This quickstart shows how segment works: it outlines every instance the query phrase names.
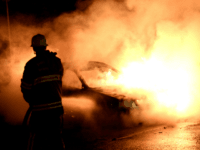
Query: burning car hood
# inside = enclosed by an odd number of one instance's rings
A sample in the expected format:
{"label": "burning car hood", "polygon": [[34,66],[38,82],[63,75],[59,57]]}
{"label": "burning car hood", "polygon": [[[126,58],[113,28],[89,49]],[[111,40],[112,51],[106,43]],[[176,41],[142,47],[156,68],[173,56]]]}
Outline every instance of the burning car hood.
{"label": "burning car hood", "polygon": [[79,95],[87,90],[87,91],[91,91],[89,93],[85,92],[90,95],[92,91],[98,93],[100,93],[104,95],[118,99],[120,105],[131,108],[137,108],[137,96],[135,97],[130,97],[127,95],[123,93],[119,92],[118,88],[120,88],[121,87],[107,85],[105,82],[108,75],[112,77],[112,78],[116,78],[120,75],[120,71],[109,65],[102,62],[94,61],[89,61],[88,63],[81,68],[80,68],[79,72],[79,76],[85,81],[88,86],[88,88],[86,89],[82,89],[80,85],[81,84],[80,81],[75,80],[77,81],[75,82],[79,82],[79,86],[73,87],[64,87],[64,88],[63,92],[65,96],[74,95]]}

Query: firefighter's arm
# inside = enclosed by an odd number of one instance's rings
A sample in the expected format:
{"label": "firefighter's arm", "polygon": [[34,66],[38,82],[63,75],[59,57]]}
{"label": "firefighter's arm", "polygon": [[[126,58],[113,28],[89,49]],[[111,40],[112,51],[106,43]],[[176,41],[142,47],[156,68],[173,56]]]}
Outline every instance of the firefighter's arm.
{"label": "firefighter's arm", "polygon": [[32,73],[28,66],[26,64],[24,71],[23,76],[21,80],[21,83],[20,88],[21,86],[21,91],[26,102],[28,102],[30,105],[32,102],[32,96],[33,98],[32,91],[33,84],[32,77]]}
{"label": "firefighter's arm", "polygon": [[31,104],[32,100],[32,96],[30,95],[32,95],[32,91],[23,87],[23,84],[21,84],[21,92],[23,93],[23,97],[24,99],[27,103]]}

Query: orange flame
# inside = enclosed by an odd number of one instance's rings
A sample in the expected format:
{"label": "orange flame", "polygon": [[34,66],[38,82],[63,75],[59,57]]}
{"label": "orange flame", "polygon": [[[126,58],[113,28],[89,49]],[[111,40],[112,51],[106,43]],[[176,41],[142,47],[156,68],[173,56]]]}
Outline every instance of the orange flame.
{"label": "orange flame", "polygon": [[117,82],[129,88],[140,88],[149,91],[153,92],[157,101],[162,105],[164,105],[170,108],[175,107],[177,111],[182,111],[186,110],[188,105],[189,105],[190,99],[190,92],[189,81],[190,77],[186,70],[180,69],[176,69],[178,70],[168,68],[161,62],[153,60],[151,60],[143,63],[131,62],[126,68],[122,68],[122,72],[123,72],[117,80]]}
{"label": "orange flame", "polygon": [[[185,113],[189,106],[191,101],[190,84],[191,74],[187,68],[181,67],[171,67],[175,64],[172,64],[170,67],[169,63],[163,62],[155,58],[153,58],[146,60],[142,57],[143,61],[139,62],[133,62],[129,63],[126,67],[121,68],[121,74],[116,78],[113,77],[111,71],[109,71],[105,74],[103,79],[99,83],[102,84],[97,86],[112,87],[117,87],[119,92],[133,96],[132,91],[137,90],[143,91],[142,94],[146,95],[147,99],[155,101],[157,106],[164,107],[168,109],[174,113]],[[143,92],[146,91],[146,93]]]}

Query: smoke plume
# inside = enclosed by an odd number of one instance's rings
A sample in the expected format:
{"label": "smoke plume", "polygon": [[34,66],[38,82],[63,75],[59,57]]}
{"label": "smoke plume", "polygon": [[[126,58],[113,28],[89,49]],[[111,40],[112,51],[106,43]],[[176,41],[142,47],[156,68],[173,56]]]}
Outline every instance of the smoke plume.
{"label": "smoke plume", "polygon": [[[146,78],[150,79],[150,75],[155,77],[160,76],[166,76],[168,69],[174,70],[169,75],[169,85],[162,82],[167,78],[160,78],[161,85],[155,84],[164,87],[172,87],[173,90],[166,93],[166,99],[184,99],[185,93],[188,93],[189,104],[187,101],[187,111],[183,113],[183,117],[196,117],[199,113],[199,98],[200,82],[199,78],[200,72],[199,52],[200,46],[199,42],[200,38],[199,33],[200,19],[200,2],[197,0],[176,1],[168,0],[158,1],[160,0],[143,0],[139,1],[131,0],[103,0],[101,1],[95,1],[77,3],[78,8],[75,12],[61,14],[59,17],[50,19],[40,23],[36,22],[36,18],[32,16],[22,15],[19,14],[11,18],[11,40],[10,51],[7,30],[6,18],[2,16],[0,18],[1,23],[0,34],[0,66],[1,70],[0,75],[0,113],[5,117],[6,121],[14,123],[20,123],[29,105],[23,99],[20,89],[20,80],[22,76],[25,63],[35,55],[30,47],[32,36],[38,33],[45,34],[49,50],[57,52],[63,63],[72,65],[77,68],[81,68],[87,61],[92,60],[106,63],[121,71],[121,70],[132,62],[147,62],[155,59],[157,63],[162,66],[154,68],[149,67],[144,76],[138,81],[144,82]],[[140,101],[142,109],[127,117],[135,122],[143,121],[148,123],[161,122],[168,120],[173,117],[177,120],[180,116],[180,114],[173,115],[173,108],[160,105],[151,94],[146,94],[152,109],[147,109],[145,101]],[[63,86],[68,87],[80,87],[76,77],[68,77],[70,73],[67,70],[63,79]],[[182,80],[179,81],[179,69],[183,76],[186,72],[188,77],[183,78],[188,80],[186,84],[182,84],[182,86],[187,86],[186,90],[180,90],[178,85]],[[133,92],[126,90],[118,90],[117,90],[134,98]],[[141,74],[139,70],[133,69],[134,74]],[[167,112],[166,118],[161,117]],[[162,70],[163,66],[167,68],[166,70]],[[152,83],[156,80],[152,78]],[[160,117],[156,116],[161,113]],[[157,95],[157,98],[162,95]]]}

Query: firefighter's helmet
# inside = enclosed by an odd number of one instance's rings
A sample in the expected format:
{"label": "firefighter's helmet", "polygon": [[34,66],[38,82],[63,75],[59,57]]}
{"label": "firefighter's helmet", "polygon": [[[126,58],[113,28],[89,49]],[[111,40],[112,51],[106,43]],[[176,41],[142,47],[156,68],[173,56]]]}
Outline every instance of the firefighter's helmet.
{"label": "firefighter's helmet", "polygon": [[38,34],[32,37],[32,42],[31,47],[37,47],[48,46],[46,42],[46,39],[44,35]]}

